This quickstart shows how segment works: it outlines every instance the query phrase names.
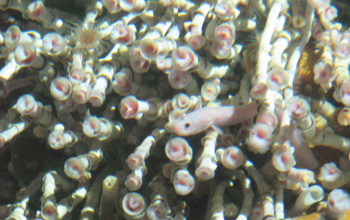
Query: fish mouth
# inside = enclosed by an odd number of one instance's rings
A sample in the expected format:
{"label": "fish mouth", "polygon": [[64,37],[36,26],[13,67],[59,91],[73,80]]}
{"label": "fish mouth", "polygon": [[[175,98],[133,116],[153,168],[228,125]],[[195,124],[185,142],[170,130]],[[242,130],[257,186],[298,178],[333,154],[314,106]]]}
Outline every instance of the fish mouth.
{"label": "fish mouth", "polygon": [[178,129],[174,126],[172,126],[172,130],[176,135],[180,136],[184,136],[183,132],[179,129]]}
{"label": "fish mouth", "polygon": [[173,123],[171,127],[172,129],[172,130],[176,135],[181,136],[188,136],[188,133],[187,135],[188,132],[185,132],[181,129],[179,129],[179,126],[175,126]]}

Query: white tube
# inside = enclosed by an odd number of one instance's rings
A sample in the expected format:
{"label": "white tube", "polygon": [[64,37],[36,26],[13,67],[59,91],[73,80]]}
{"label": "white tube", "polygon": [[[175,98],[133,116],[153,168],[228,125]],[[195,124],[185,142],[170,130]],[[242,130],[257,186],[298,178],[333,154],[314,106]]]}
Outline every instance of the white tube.
{"label": "white tube", "polygon": [[318,185],[313,185],[301,193],[298,197],[292,209],[288,212],[288,216],[296,216],[302,214],[302,212],[306,211],[310,206],[317,202],[321,201],[324,197],[324,191],[322,187]]}

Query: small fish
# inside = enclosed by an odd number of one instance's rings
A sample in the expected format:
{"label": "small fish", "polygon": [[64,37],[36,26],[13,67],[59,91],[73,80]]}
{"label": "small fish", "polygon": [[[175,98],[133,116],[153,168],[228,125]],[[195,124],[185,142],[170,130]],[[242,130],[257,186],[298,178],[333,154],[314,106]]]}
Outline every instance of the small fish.
{"label": "small fish", "polygon": [[258,104],[255,102],[251,102],[251,103],[239,106],[231,106],[211,107],[207,107],[200,109],[194,111],[184,116],[174,120],[171,126],[172,130],[176,135],[183,136],[188,136],[197,134],[202,132],[206,130],[210,127],[219,127],[233,125],[240,123],[255,116],[257,113]]}

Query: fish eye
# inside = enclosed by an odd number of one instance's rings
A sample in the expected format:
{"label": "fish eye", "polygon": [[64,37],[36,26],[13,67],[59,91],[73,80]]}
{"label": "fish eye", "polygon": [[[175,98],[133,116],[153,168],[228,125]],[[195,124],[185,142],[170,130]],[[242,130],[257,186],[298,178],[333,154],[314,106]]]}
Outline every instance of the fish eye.
{"label": "fish eye", "polygon": [[185,126],[185,128],[189,128],[190,127],[190,123],[186,123]]}

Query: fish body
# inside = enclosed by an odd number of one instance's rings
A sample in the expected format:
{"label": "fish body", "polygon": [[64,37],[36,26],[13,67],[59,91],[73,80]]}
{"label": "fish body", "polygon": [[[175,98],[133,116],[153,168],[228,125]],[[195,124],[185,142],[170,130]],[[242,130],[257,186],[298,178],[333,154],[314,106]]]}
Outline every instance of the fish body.
{"label": "fish body", "polygon": [[253,117],[257,114],[257,108],[258,106],[256,102],[251,103],[239,106],[229,106],[211,107],[207,107],[200,109],[194,111],[184,116],[177,119],[172,122],[172,129],[174,133],[180,136],[188,136],[197,134],[202,132],[208,129],[209,127],[214,126],[220,127],[234,125],[242,122]]}

